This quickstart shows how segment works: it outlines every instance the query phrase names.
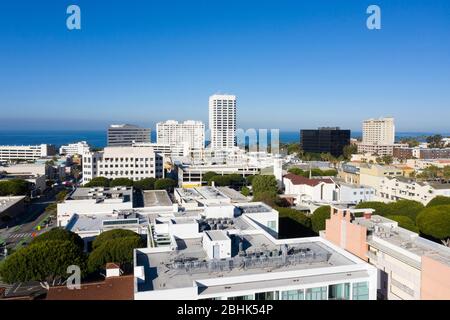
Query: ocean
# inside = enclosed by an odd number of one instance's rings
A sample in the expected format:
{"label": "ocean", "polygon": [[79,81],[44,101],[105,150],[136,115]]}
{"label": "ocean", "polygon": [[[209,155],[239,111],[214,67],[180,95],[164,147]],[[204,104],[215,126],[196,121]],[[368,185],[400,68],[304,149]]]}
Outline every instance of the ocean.
{"label": "ocean", "polygon": [[[44,130],[40,131],[32,130],[12,130],[4,131],[0,130],[0,145],[25,145],[48,144],[52,144],[58,147],[70,143],[81,141],[86,141],[93,147],[100,148],[105,147],[107,142],[106,131],[102,130],[90,131],[58,130]],[[280,131],[280,142],[285,143],[299,142],[300,137],[299,131]],[[424,141],[425,137],[436,133],[424,132],[398,132],[396,136],[398,140],[403,137],[414,137]],[[352,132],[352,137],[356,138],[361,137],[362,133],[357,131]],[[151,133],[151,139],[154,143],[156,140],[156,133],[153,129]],[[445,136],[450,136],[450,133],[439,133]],[[270,141],[270,137],[268,137],[268,141]]]}

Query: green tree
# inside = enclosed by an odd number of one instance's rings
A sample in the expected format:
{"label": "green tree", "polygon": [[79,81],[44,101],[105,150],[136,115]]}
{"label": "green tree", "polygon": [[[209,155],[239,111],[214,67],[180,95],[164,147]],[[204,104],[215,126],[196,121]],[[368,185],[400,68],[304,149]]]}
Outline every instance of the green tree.
{"label": "green tree", "polygon": [[445,166],[443,169],[443,175],[444,179],[449,180],[450,180],[450,166]]}
{"label": "green tree", "polygon": [[247,185],[252,185],[253,179],[257,176],[255,175],[250,175],[246,177],[245,176],[246,184]]}
{"label": "green tree", "polygon": [[444,143],[442,139],[443,139],[442,135],[434,135],[426,138],[426,142],[428,143],[428,147],[431,148],[442,148],[444,147]]}
{"label": "green tree", "polygon": [[253,201],[258,202],[263,202],[268,205],[272,207],[276,206],[277,204],[277,194],[272,191],[263,191],[256,194],[253,191]]}
{"label": "green tree", "polygon": [[113,239],[126,238],[132,237],[133,238],[140,239],[141,237],[136,233],[130,230],[122,229],[115,229],[113,230],[105,231],[96,237],[92,244],[92,247],[94,250],[102,245],[106,242]]}
{"label": "green tree", "polygon": [[86,187],[109,187],[110,185],[110,181],[108,178],[104,177],[96,177],[91,180],[91,181],[84,185]]}
{"label": "green tree", "polygon": [[203,181],[208,182],[215,176],[219,175],[219,174],[215,172],[209,171],[209,172],[204,173],[202,177]]}
{"label": "green tree", "polygon": [[415,224],[414,220],[407,216],[397,215],[389,215],[385,217],[387,218],[396,221],[400,227],[404,228],[413,232],[414,232],[418,233],[419,231],[416,225]]}
{"label": "green tree", "polygon": [[242,186],[241,193],[242,195],[246,196],[246,197],[250,195],[250,189],[248,187],[244,186],[243,188]]}
{"label": "green tree", "polygon": [[79,266],[84,276],[86,269],[86,257],[80,248],[71,241],[50,240],[48,241],[40,241],[18,250],[9,256],[0,266],[0,276],[2,280],[8,283],[24,282],[29,281],[45,281],[52,285],[60,282],[68,277],[67,271],[67,267],[71,265],[75,265]]}
{"label": "green tree", "polygon": [[291,208],[287,208],[277,207],[279,214],[279,238],[283,239],[286,238],[309,237],[318,235],[312,230],[312,225],[311,218],[302,212]]}
{"label": "green tree", "polygon": [[256,196],[260,193],[266,192],[269,193],[276,195],[278,190],[278,185],[276,179],[274,175],[258,175],[253,179],[252,183],[252,187],[254,196]]}
{"label": "green tree", "polygon": [[71,242],[75,245],[82,251],[84,247],[84,242],[78,234],[72,232],[60,227],[56,227],[38,236],[32,240],[31,244],[34,244],[42,242],[51,241],[67,241]]}
{"label": "green tree", "polygon": [[331,211],[331,207],[329,206],[322,206],[318,208],[317,208],[312,215],[311,220],[312,224],[312,228],[314,232],[319,233],[319,231],[324,230],[325,230],[325,221],[330,218]]}
{"label": "green tree", "polygon": [[426,208],[420,213],[417,217],[416,223],[421,233],[425,235],[441,241],[447,246],[450,246],[450,205],[439,205]]}
{"label": "green tree", "polygon": [[352,144],[344,146],[343,151],[343,155],[346,160],[350,160],[352,156],[352,155],[357,153],[357,145],[355,144]]}
{"label": "green tree", "polygon": [[436,196],[428,203],[426,207],[432,207],[440,205],[450,205],[450,197],[442,196]]}
{"label": "green tree", "polygon": [[387,210],[386,215],[406,216],[412,219],[414,222],[417,216],[424,208],[423,204],[419,202],[411,200],[398,200],[398,201],[387,204]]}
{"label": "green tree", "polygon": [[297,155],[301,155],[303,151],[300,145],[300,143],[292,143],[287,146],[287,152],[288,154],[292,154],[296,153]]}
{"label": "green tree", "polygon": [[27,181],[19,179],[12,179],[10,180],[4,181],[0,181],[0,196],[12,196],[25,195],[28,193],[29,189],[29,184]]}
{"label": "green tree", "polygon": [[[375,210],[374,214],[382,216],[385,216],[391,214],[389,207],[386,203],[374,201],[369,201],[365,202],[362,202],[357,205],[356,204],[356,209],[373,209]],[[362,216],[362,214],[356,214],[356,216]]]}
{"label": "green tree", "polygon": [[126,178],[117,178],[110,181],[110,187],[131,187],[134,185],[133,180]]}
{"label": "green tree", "polygon": [[387,165],[389,165],[393,163],[393,157],[390,155],[386,155],[381,158],[383,163]]}
{"label": "green tree", "polygon": [[66,190],[63,190],[59,192],[56,196],[56,200],[57,202],[61,202],[64,201],[68,193]]}
{"label": "green tree", "polygon": [[288,172],[299,176],[307,177],[309,176],[309,172],[308,172],[296,167],[288,169]]}
{"label": "green tree", "polygon": [[144,178],[144,179],[136,181],[133,184],[134,188],[141,190],[154,190],[155,186],[156,179],[154,178]]}
{"label": "green tree", "polygon": [[122,238],[117,238],[104,241],[100,246],[93,250],[89,256],[87,266],[88,264],[88,271],[91,273],[97,272],[103,269],[107,263],[113,262],[122,265],[127,264],[131,264],[133,260],[133,250],[137,248],[141,248],[145,245],[140,238],[132,237],[126,237]]}
{"label": "green tree", "polygon": [[155,182],[155,189],[158,190],[169,190],[167,191],[173,190],[176,186],[177,188],[177,181],[174,180],[169,178],[163,178],[165,179],[160,179]]}

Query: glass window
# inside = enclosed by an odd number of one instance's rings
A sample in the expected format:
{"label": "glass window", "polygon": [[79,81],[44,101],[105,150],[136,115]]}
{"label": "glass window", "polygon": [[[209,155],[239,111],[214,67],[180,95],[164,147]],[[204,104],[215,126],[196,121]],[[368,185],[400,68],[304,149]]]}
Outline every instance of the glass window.
{"label": "glass window", "polygon": [[331,300],[349,300],[350,298],[350,286],[349,282],[344,284],[340,284],[330,285],[328,289],[328,298]]}
{"label": "glass window", "polygon": [[255,300],[278,300],[278,292],[263,292],[259,293],[256,293],[255,296]]}
{"label": "glass window", "polygon": [[276,226],[277,222],[275,221],[268,221],[267,225],[268,227],[269,228],[273,230],[276,230]]}
{"label": "glass window", "polygon": [[310,288],[306,289],[306,300],[327,300],[327,288],[326,286],[324,287]]}
{"label": "glass window", "polygon": [[245,296],[241,296],[229,297],[228,300],[253,300],[253,295],[243,295]]}
{"label": "glass window", "polygon": [[352,297],[353,295],[353,300],[368,300],[369,298],[369,287],[368,282],[361,282],[357,283],[353,283],[353,292]]}
{"label": "glass window", "polygon": [[304,290],[302,289],[298,290],[296,290],[282,291],[281,296],[281,300],[304,300]]}

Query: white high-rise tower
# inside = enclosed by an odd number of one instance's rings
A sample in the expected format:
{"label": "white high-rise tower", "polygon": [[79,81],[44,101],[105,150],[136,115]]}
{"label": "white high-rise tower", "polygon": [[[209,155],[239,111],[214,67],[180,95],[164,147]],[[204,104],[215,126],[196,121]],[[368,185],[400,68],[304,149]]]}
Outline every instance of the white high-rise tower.
{"label": "white high-rise tower", "polygon": [[228,149],[233,148],[236,144],[235,134],[236,134],[236,95],[212,95],[209,99],[209,125],[211,136],[211,147],[214,149]]}

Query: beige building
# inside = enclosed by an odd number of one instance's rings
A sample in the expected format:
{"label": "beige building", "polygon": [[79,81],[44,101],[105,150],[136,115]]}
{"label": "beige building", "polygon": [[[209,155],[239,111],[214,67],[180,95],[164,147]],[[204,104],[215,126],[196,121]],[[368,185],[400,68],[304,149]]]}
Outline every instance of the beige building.
{"label": "beige building", "polygon": [[[397,222],[377,215],[372,215],[373,209],[356,210],[332,208],[330,218],[326,222],[326,230],[321,235],[329,241],[352,253],[373,265],[378,269],[378,295],[379,299],[398,300],[450,300],[450,248],[421,237],[416,233],[407,230],[398,226]],[[364,212],[363,218],[356,218],[354,214]]]}
{"label": "beige building", "polygon": [[365,165],[361,165],[360,170],[360,182],[361,184],[375,188],[377,195],[382,181],[385,177],[392,177],[403,176],[404,174],[403,170],[398,168],[394,166],[389,166],[374,164],[367,164]]}
{"label": "beige building", "polygon": [[389,118],[372,119],[364,120],[363,123],[363,138],[362,140],[364,144],[368,144],[387,145],[394,144],[395,138],[395,131],[394,118],[389,117]]}

